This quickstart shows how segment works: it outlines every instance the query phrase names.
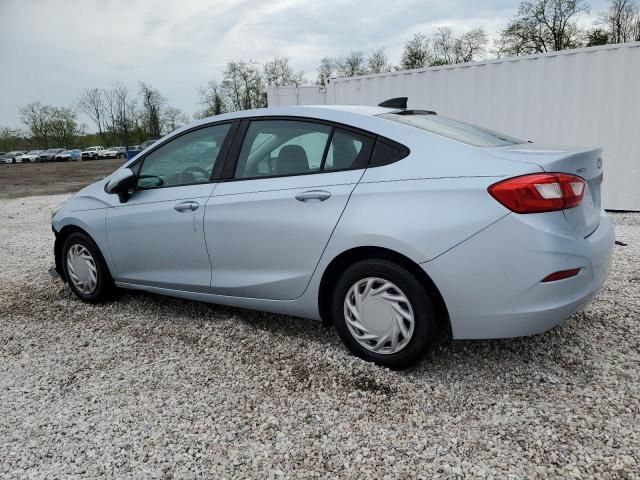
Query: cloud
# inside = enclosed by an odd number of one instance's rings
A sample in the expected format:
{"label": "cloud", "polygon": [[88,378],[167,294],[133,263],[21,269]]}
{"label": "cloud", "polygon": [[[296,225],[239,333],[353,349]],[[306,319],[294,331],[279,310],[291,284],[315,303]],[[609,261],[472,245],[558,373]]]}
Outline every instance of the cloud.
{"label": "cloud", "polygon": [[211,79],[220,78],[227,60],[242,58],[262,62],[276,55],[289,56],[295,68],[304,70],[310,79],[315,78],[317,64],[322,56],[340,56],[354,50],[369,51],[384,45],[393,61],[398,61],[403,42],[418,31],[429,33],[437,26],[448,25],[458,32],[481,25],[492,35],[516,12],[517,1],[493,0],[471,4],[465,1],[426,0],[357,0],[353,1],[247,0],[182,0],[175,2],[160,0],[0,0],[0,17],[4,19],[0,35],[0,63],[2,70],[2,87],[0,91],[0,125],[18,126],[20,106],[35,100],[58,105],[71,105],[86,87],[107,87],[117,80],[125,83],[134,92],[138,81],[144,81],[159,89],[171,104],[192,115],[197,109],[197,88]]}

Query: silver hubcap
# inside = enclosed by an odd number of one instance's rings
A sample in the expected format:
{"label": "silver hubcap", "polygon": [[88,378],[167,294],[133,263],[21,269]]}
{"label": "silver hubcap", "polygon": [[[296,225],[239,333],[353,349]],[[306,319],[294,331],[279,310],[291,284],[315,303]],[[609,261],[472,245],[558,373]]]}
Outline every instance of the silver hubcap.
{"label": "silver hubcap", "polygon": [[97,268],[94,260],[89,251],[82,244],[74,244],[69,248],[67,256],[67,269],[70,279],[75,287],[82,293],[87,295],[93,293],[97,285]]}
{"label": "silver hubcap", "polygon": [[382,278],[368,277],[357,282],[348,290],[344,303],[344,315],[349,330],[353,337],[365,348],[379,354],[391,354],[396,353],[405,348],[413,336],[415,323],[412,307],[407,297],[396,285]]}

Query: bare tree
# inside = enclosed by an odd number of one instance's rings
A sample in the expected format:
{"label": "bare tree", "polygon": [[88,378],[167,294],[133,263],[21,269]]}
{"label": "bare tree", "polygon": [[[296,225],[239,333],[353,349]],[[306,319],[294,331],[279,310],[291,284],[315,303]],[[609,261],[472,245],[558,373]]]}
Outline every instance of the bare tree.
{"label": "bare tree", "polygon": [[108,90],[103,91],[103,98],[105,106],[105,121],[104,119],[105,130],[109,133],[109,137],[114,138],[119,138],[119,116],[118,103],[115,92],[115,85],[111,85],[113,86]]}
{"label": "bare tree", "polygon": [[208,82],[205,86],[201,87],[198,92],[200,98],[199,103],[205,108],[194,115],[198,118],[205,118],[226,112],[226,108],[222,89],[220,85],[216,80],[213,80]]}
{"label": "bare tree", "polygon": [[432,62],[432,55],[427,37],[421,33],[416,33],[410,40],[405,43],[400,64],[400,68],[405,70],[410,69],[425,68]]}
{"label": "bare tree", "polygon": [[337,72],[339,77],[351,77],[365,74],[366,72],[365,58],[362,51],[351,51],[347,56],[340,58],[337,62]]}
{"label": "bare tree", "polygon": [[49,121],[51,132],[50,136],[57,146],[67,148],[71,143],[73,139],[78,132],[77,116],[75,111],[70,107],[52,107]]}
{"label": "bare tree", "polygon": [[103,143],[106,144],[105,124],[107,115],[104,95],[103,91],[97,88],[87,88],[82,94],[78,100],[77,105],[78,109],[87,115],[92,122],[96,125],[100,137]]}
{"label": "bare tree", "polygon": [[577,18],[580,14],[589,12],[591,6],[584,0],[526,0],[521,3],[517,14],[501,33],[501,37],[497,45],[497,54],[502,55],[515,55],[537,53],[575,48],[580,44],[581,31],[577,23]]}
{"label": "bare tree", "polygon": [[262,107],[266,106],[266,93],[260,69],[257,64],[252,60],[246,61],[240,60],[227,63],[222,84],[222,90],[229,103],[230,110],[242,110]]}
{"label": "bare tree", "polygon": [[432,36],[432,43],[434,55],[435,57],[432,63],[439,65],[456,63],[456,39],[454,36],[451,27],[438,27]]}
{"label": "bare tree", "polygon": [[265,81],[268,86],[294,86],[298,87],[304,83],[304,72],[300,71],[295,73],[293,68],[289,63],[289,58],[276,56],[271,60],[266,62],[263,68]]}
{"label": "bare tree", "polygon": [[609,10],[600,14],[601,19],[601,23],[606,29],[609,43],[621,43],[640,39],[638,28],[640,25],[640,10],[635,0],[611,0]]}
{"label": "bare tree", "polygon": [[122,82],[115,82],[110,89],[105,92],[105,101],[108,120],[108,127],[115,139],[126,147],[128,147],[132,132],[134,128],[137,114],[136,104],[135,100],[130,95],[127,87]]}
{"label": "bare tree", "polygon": [[380,47],[373,51],[367,60],[367,68],[368,72],[374,74],[385,73],[391,71],[392,67],[390,63],[384,47]]}
{"label": "bare tree", "polygon": [[161,94],[158,90],[154,88],[150,85],[143,82],[139,82],[139,91],[142,98],[142,108],[145,115],[145,127],[148,135],[152,138],[158,138],[161,133],[161,120],[162,110],[166,102],[165,98]]}
{"label": "bare tree", "polygon": [[44,105],[39,102],[34,102],[27,105],[21,109],[21,120],[27,126],[30,131],[32,136],[48,148],[53,145],[59,147],[67,147],[72,142],[73,138],[78,132],[77,115],[73,108],[69,107],[57,107],[49,105]]}
{"label": "bare tree", "polygon": [[321,85],[326,85],[332,77],[336,76],[337,64],[336,60],[330,57],[323,57],[320,62],[320,65],[317,70],[318,74],[316,84]]}
{"label": "bare tree", "polygon": [[486,47],[488,40],[487,35],[484,29],[480,27],[469,30],[456,39],[455,44],[455,63],[464,63],[473,61],[483,56],[486,52]]}
{"label": "bare tree", "polygon": [[168,107],[164,109],[163,108],[161,121],[162,127],[162,132],[165,134],[169,133],[187,124],[189,120],[182,110],[174,107]]}
{"label": "bare tree", "polygon": [[40,102],[33,102],[20,109],[21,120],[24,125],[28,128],[32,136],[36,138],[47,148],[49,148],[51,139],[52,129],[51,123],[52,107],[47,105],[44,105]]}

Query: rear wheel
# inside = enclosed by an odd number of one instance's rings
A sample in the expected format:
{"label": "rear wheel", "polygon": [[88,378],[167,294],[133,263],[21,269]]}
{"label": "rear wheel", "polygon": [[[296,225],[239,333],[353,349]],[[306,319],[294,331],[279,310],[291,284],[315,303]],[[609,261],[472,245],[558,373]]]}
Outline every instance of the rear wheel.
{"label": "rear wheel", "polygon": [[405,268],[391,261],[379,259],[361,260],[347,268],[338,281],[335,287],[332,304],[332,313],[335,327],[340,337],[352,353],[364,359],[390,368],[399,369],[406,368],[415,363],[427,353],[436,335],[433,306],[428,295],[420,282]]}
{"label": "rear wheel", "polygon": [[81,300],[91,303],[98,303],[109,299],[116,289],[107,266],[97,246],[89,236],[80,232],[73,233],[65,240],[62,251],[62,264],[65,277],[71,289]]}

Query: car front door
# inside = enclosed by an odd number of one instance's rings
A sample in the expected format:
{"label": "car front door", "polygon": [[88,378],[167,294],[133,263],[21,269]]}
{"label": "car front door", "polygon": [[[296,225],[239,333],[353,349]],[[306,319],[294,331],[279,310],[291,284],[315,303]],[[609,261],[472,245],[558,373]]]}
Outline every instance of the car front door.
{"label": "car front door", "polygon": [[257,119],[250,122],[245,121],[239,130],[238,138],[245,140],[233,146],[236,153],[230,178],[220,183],[207,203],[205,219],[205,235],[213,266],[211,284],[213,294],[279,300],[294,299],[303,294],[353,190],[360,179],[368,163],[373,145],[373,138],[365,134],[325,124],[299,120]]}
{"label": "car front door", "polygon": [[178,136],[149,153],[133,168],[137,173],[137,187],[126,203],[120,203],[108,209],[106,223],[108,243],[116,271],[114,276],[118,282],[172,289],[196,291],[208,291],[210,287],[211,266],[204,238],[203,223],[206,202],[215,188],[215,183],[211,183],[212,173],[225,154],[231,123],[208,126]]}

